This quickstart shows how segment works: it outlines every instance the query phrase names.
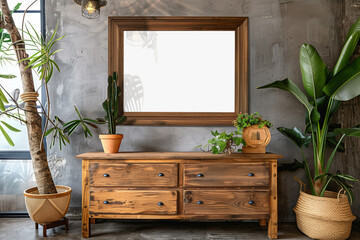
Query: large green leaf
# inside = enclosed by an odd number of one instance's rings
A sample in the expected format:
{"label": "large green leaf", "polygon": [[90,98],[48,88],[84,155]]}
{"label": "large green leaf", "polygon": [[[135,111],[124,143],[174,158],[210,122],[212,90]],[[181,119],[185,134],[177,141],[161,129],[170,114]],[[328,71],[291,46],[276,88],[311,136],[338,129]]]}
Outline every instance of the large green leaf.
{"label": "large green leaf", "polygon": [[360,37],[360,32],[358,31],[354,32],[353,32],[346,41],[341,52],[337,62],[334,68],[333,72],[333,76],[334,76],[339,72],[348,64],[353,53],[356,47]]}
{"label": "large green leaf", "polygon": [[348,33],[346,40],[348,40],[353,33],[356,32],[360,32],[360,16],[357,21],[352,25]]}
{"label": "large green leaf", "polygon": [[326,94],[336,100],[343,101],[347,101],[352,99],[360,94],[360,57],[359,57],[347,66],[330,80],[326,86],[322,89]]}
{"label": "large green leaf", "polygon": [[319,54],[313,46],[308,44],[303,44],[300,49],[300,65],[303,82],[304,88],[308,95],[315,100],[320,97],[324,95],[322,89],[326,83],[327,77],[327,69]]}
{"label": "large green leaf", "polygon": [[273,88],[277,88],[290,92],[306,107],[309,114],[310,115],[314,107],[311,105],[306,96],[290,79],[287,78],[281,81],[276,81],[272,83],[256,88],[258,89]]}
{"label": "large green leaf", "polygon": [[292,129],[282,127],[278,127],[277,130],[294,142],[299,148],[306,146],[306,148],[311,141],[311,136],[306,136],[296,127],[295,127]]}
{"label": "large green leaf", "polygon": [[347,128],[339,129],[335,129],[336,132],[339,132],[347,136],[351,136],[360,137],[360,129],[359,127],[355,127],[353,128]]}

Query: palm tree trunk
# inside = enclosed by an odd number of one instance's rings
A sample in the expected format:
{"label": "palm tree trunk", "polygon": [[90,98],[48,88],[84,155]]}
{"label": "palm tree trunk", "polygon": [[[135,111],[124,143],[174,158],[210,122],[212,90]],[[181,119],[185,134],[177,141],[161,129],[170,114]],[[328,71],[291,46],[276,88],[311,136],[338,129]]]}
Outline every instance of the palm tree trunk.
{"label": "palm tree trunk", "polygon": [[[41,146],[42,131],[41,122],[41,118],[37,110],[35,101],[25,102],[24,108],[30,151],[33,164],[34,173],[38,189],[40,194],[51,194],[57,192],[51,174],[48,164],[45,148]],[[0,0],[1,5],[1,9],[4,19],[0,20],[0,28],[5,28],[10,35],[17,58],[18,61],[28,57],[25,49],[25,45],[19,32],[15,25],[15,24],[8,6],[7,0]],[[24,93],[31,92],[35,92],[31,67],[27,68],[28,61],[23,61],[18,63],[21,75],[23,91]]]}

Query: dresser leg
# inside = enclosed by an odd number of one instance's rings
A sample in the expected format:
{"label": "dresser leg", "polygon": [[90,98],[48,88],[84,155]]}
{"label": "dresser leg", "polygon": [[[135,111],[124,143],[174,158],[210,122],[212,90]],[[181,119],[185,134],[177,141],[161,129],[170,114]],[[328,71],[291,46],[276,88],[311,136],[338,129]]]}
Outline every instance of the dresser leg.
{"label": "dresser leg", "polygon": [[260,219],[259,221],[259,225],[262,226],[266,226],[267,224],[267,220],[265,219]]}
{"label": "dresser leg", "polygon": [[82,163],[82,237],[87,238],[89,238],[91,233],[90,232],[90,228],[89,207],[89,178],[88,180],[89,172],[89,164],[88,160],[83,160]]}
{"label": "dresser leg", "polygon": [[268,237],[271,239],[277,239],[278,237],[278,207],[277,186],[277,163],[271,163],[271,184],[270,205],[270,218],[268,224]]}

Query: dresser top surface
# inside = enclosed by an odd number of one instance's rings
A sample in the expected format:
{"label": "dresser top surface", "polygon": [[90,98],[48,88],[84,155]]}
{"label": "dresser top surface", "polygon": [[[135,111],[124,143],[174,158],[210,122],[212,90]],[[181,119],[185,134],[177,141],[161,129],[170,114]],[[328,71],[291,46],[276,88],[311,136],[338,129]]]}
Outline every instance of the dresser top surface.
{"label": "dresser top surface", "polygon": [[144,160],[164,160],[168,159],[203,160],[208,160],[231,159],[267,159],[275,159],[282,158],[282,156],[277,154],[270,153],[260,154],[245,154],[241,153],[223,154],[213,154],[210,152],[122,152],[110,154],[107,154],[103,152],[90,152],[77,155],[76,158],[93,160],[107,160],[111,159],[116,160],[137,160],[135,159]]}

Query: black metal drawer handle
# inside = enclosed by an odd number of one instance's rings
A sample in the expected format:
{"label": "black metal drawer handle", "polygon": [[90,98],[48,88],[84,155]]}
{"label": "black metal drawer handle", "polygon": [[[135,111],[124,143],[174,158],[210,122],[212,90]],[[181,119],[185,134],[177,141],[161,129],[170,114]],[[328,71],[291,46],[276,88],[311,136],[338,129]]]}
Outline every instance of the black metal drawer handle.
{"label": "black metal drawer handle", "polygon": [[165,204],[162,202],[158,202],[157,205],[159,206],[163,206]]}
{"label": "black metal drawer handle", "polygon": [[109,201],[105,201],[102,203],[106,204],[109,204]]}
{"label": "black metal drawer handle", "polygon": [[248,203],[248,204],[252,205],[256,203],[252,200],[251,199]]}
{"label": "black metal drawer handle", "polygon": [[204,177],[204,175],[200,173],[195,176],[199,177]]}
{"label": "black metal drawer handle", "polygon": [[197,201],[197,204],[203,204],[205,202],[201,201]]}
{"label": "black metal drawer handle", "polygon": [[165,174],[163,173],[159,173],[158,176],[161,177],[165,176]]}
{"label": "black metal drawer handle", "polygon": [[253,173],[248,173],[248,176],[251,177],[255,176],[255,174]]}
{"label": "black metal drawer handle", "polygon": [[106,173],[102,176],[106,177],[110,177],[111,176],[107,173]]}

